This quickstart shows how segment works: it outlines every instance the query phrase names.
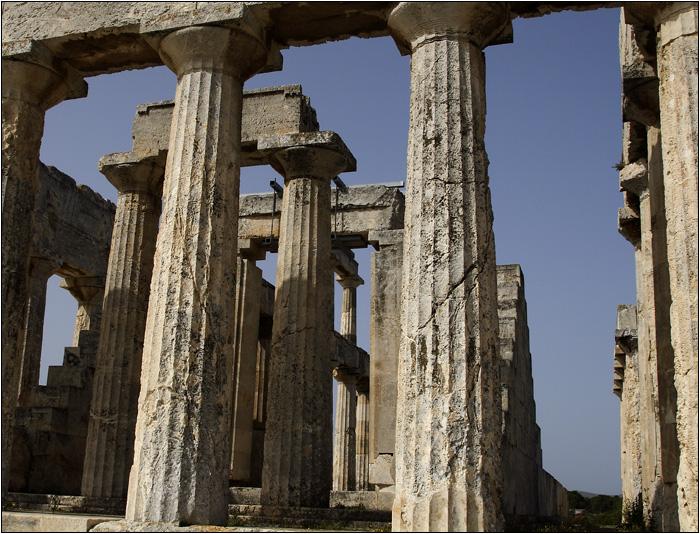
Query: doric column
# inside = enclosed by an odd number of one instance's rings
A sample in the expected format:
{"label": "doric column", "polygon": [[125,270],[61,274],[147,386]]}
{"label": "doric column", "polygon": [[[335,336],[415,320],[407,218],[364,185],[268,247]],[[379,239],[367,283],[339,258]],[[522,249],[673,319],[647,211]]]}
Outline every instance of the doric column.
{"label": "doric column", "polygon": [[133,459],[134,433],[138,408],[141,366],[147,310],[161,202],[165,154],[139,157],[132,153],[104,155],[99,164],[100,170],[119,191],[110,251],[95,374],[94,378],[81,492],[84,496],[105,497],[125,497],[128,485],[129,469]]}
{"label": "doric column", "polygon": [[356,485],[355,489],[358,491],[365,491],[369,490],[369,406],[369,382],[366,377],[357,381],[356,387],[357,395],[356,418]]}
{"label": "doric column", "polygon": [[44,115],[46,110],[66,99],[87,96],[87,85],[75,70],[63,64],[42,46],[35,42],[28,42],[25,50],[12,57],[2,57],[2,284],[2,461],[2,496],[3,504],[8,485],[14,413],[17,402],[24,337],[23,333],[27,301],[27,276],[35,201],[38,190],[38,171],[40,147],[44,126]]}
{"label": "doric column", "polygon": [[337,382],[337,397],[333,457],[333,479],[332,490],[337,491],[355,491],[356,467],[356,388],[357,377],[345,369],[337,368],[332,372]]}
{"label": "doric column", "polygon": [[353,344],[357,345],[357,288],[365,282],[358,276],[337,276],[336,279],[343,288],[342,307],[340,334]]}
{"label": "doric column", "polygon": [[28,299],[25,327],[19,397],[19,405],[27,405],[30,398],[32,387],[39,384],[40,369],[47,285],[48,280],[58,269],[62,265],[58,261],[47,258],[37,257],[31,257],[28,281]]}
{"label": "doric column", "polygon": [[401,343],[397,383],[396,490],[392,524],[394,529],[428,531],[502,530],[501,493],[501,424],[495,248],[492,226],[493,219],[487,173],[488,160],[484,148],[485,114],[485,63],[482,49],[499,37],[509,26],[509,14],[505,3],[406,3],[399,4],[390,14],[387,22],[398,43],[409,46],[411,54],[411,115],[409,135],[404,243]]}
{"label": "doric column", "polygon": [[127,499],[126,520],[173,522],[196,524],[226,524],[227,502],[231,447],[231,422],[233,351],[233,318],[238,212],[242,91],[243,81],[265,65],[266,49],[260,40],[240,30],[211,26],[194,26],[171,32],[156,45],[164,62],[178,75],[163,190],[164,204],[157,241],[146,325],[134,454]]}
{"label": "doric column", "polygon": [[262,270],[254,264],[256,259],[264,259],[265,251],[261,250],[261,257],[254,253],[258,250],[249,242],[246,248],[241,248],[237,262],[237,284],[234,316],[235,320],[234,333],[234,359],[233,380],[234,386],[232,448],[230,472],[230,480],[240,485],[249,485],[251,472],[251,456],[253,441],[253,428],[258,338],[262,284]]}
{"label": "doric column", "polygon": [[60,287],[67,289],[78,302],[73,342],[73,346],[79,346],[79,335],[81,331],[88,330],[99,331],[101,322],[103,301],[105,285],[105,280],[100,277],[86,276],[88,277],[63,278],[60,282]]}
{"label": "doric column", "polygon": [[331,484],[332,462],[332,382],[329,352],[333,325],[333,282],[330,259],[331,251],[330,226],[330,179],[341,172],[354,169],[355,161],[339,137],[331,132],[312,132],[259,140],[258,148],[270,153],[270,162],[285,177],[285,188],[280,223],[280,235],[273,325],[262,487],[262,504],[288,506],[328,507]]}
{"label": "doric column", "polygon": [[397,375],[400,333],[401,286],[403,255],[403,230],[371,232],[370,239],[377,242],[378,250],[371,255],[370,311],[370,387],[371,393],[369,411],[369,484],[375,488],[386,488],[395,484],[395,466],[394,462],[396,426]]}
{"label": "doric column", "polygon": [[677,476],[679,520],[681,531],[698,531],[698,261],[698,4],[694,2],[671,2],[662,6],[656,16],[658,28],[656,52],[659,83],[659,96],[668,256],[671,304],[670,309],[671,337],[675,361],[675,386],[677,394],[677,434],[680,453]]}

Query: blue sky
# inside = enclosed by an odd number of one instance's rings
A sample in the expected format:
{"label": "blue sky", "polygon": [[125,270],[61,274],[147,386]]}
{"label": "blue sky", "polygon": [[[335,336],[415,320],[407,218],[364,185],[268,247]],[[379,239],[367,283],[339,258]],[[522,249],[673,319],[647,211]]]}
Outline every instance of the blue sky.
{"label": "blue sky", "polygon": [[[487,114],[486,147],[489,157],[497,264],[519,263],[524,271],[538,422],[541,428],[544,467],[569,489],[612,494],[620,493],[619,399],[612,394],[612,368],[616,306],[636,302],[633,248],[617,232],[617,210],[623,203],[614,166],[621,158],[620,74],[617,43],[619,9],[608,9],[582,13],[564,12],[536,19],[514,20],[514,43],[487,48]],[[338,132],[358,160],[357,172],[341,177],[348,185],[405,180],[410,78],[409,58],[401,56],[390,38],[352,40],[284,51],[284,71],[258,75],[246,83],[245,89],[300,83],[317,111],[321,129]],[[117,192],[96,169],[101,155],[131,150],[131,126],[137,104],[174,98],[176,78],[166,67],[89,78],[89,97],[64,103],[48,111],[41,155],[43,163],[51,164],[115,202]],[[49,285],[42,366],[60,364],[63,346],[71,346],[76,302],[53,278]],[[267,181],[278,176],[271,168],[241,169],[241,193],[268,191]],[[358,291],[358,344],[369,350],[369,296],[366,285]],[[369,281],[369,250],[356,251],[363,279]],[[274,257],[263,262],[265,277],[274,283]],[[340,292],[336,292],[336,309],[340,302]]]}

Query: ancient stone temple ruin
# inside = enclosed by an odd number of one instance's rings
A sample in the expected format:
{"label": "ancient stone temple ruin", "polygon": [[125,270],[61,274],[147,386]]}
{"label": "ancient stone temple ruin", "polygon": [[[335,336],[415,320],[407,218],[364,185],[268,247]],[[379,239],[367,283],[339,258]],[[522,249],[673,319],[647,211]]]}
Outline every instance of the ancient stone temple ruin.
{"label": "ancient stone temple ruin", "polygon": [[[67,3],[42,3],[4,3],[2,82],[3,160],[2,257],[2,498],[5,505],[122,515],[128,523],[226,524],[230,511],[270,518],[337,512],[345,519],[391,521],[394,531],[502,530],[506,523],[567,517],[567,490],[544,470],[535,410],[523,272],[518,265],[496,265],[484,132],[486,99],[484,47],[512,42],[512,18],[612,6],[608,3],[395,3],[391,2]],[[620,231],[635,245],[638,302],[619,309],[615,353],[615,390],[622,399],[623,492],[657,530],[697,530],[697,306],[697,3],[625,3],[620,23],[624,131]],[[339,133],[321,130],[310,101],[298,84],[243,92],[243,82],[259,72],[282,69],[280,49],[352,37],[392,36],[402,54],[411,54],[411,108],[405,195],[395,183],[346,187],[337,175],[355,170],[356,160]],[[38,159],[45,111],[67,99],[85,97],[89,76],[165,64],[178,75],[175,100],[140,104],[134,118],[132,151],[103,156],[98,169],[119,191],[116,206]],[[47,386],[37,385],[47,279],[55,273],[79,303],[73,347],[66,348],[62,366],[50,367]],[[240,167],[267,164],[282,176],[285,188],[270,193],[240,195]],[[357,346],[357,287],[370,285],[370,354]],[[372,247],[370,281],[360,278],[354,249]],[[278,253],[275,281],[265,281],[257,264],[271,252]],[[343,289],[340,332],[333,330],[334,279]],[[334,424],[332,379],[338,386]]]}
{"label": "ancient stone temple ruin", "polygon": [[636,305],[619,305],[615,335],[614,366],[614,391],[621,399],[621,417],[623,498],[628,511],[641,513],[648,528],[665,531],[698,530],[698,127],[698,4],[669,3],[625,5],[620,22],[620,60],[623,82],[623,150],[619,184],[625,203],[619,211],[619,232],[634,246],[637,296]]}

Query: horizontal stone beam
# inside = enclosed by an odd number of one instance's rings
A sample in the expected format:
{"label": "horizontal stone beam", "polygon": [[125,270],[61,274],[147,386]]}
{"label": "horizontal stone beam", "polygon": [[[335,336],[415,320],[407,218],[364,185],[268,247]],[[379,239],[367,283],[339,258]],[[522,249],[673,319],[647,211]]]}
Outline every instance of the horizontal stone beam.
{"label": "horizontal stone beam", "polygon": [[[244,91],[241,134],[241,166],[251,166],[267,164],[267,158],[257,150],[258,140],[271,134],[282,135],[303,132],[315,132],[319,128],[315,110],[311,107],[309,98],[302,94],[302,87],[295,84],[254,90]],[[161,101],[138,105],[132,129],[133,146],[132,151],[142,153],[150,153],[168,149],[170,129],[174,101]]]}
{"label": "horizontal stone beam", "polygon": [[[340,237],[347,236],[358,236],[358,242],[346,241],[345,246],[352,248],[366,246],[371,232],[403,229],[404,194],[396,188],[369,184],[371,185],[352,186],[337,195],[337,212],[336,208],[336,195],[332,194],[332,210],[331,231]],[[240,195],[239,239],[251,239],[278,238],[280,203],[277,202],[273,225],[271,225],[273,202],[273,193]]]}
{"label": "horizontal stone beam", "polygon": [[352,373],[357,375],[358,379],[369,376],[369,354],[362,349],[351,343],[334,330],[332,352],[331,359],[333,368],[340,367],[348,369]]}
{"label": "horizontal stone beam", "polygon": [[116,206],[111,202],[106,200],[86,186],[77,184],[74,180],[57,169],[41,164],[39,172],[39,192],[35,206],[35,222],[32,239],[31,255],[54,259],[63,264],[58,273],[64,276],[91,276],[105,277],[106,273]]}
{"label": "horizontal stone beam", "polygon": [[[31,41],[41,42],[63,60],[86,76],[161,65],[162,60],[148,41],[148,36],[191,25],[212,24],[235,27],[242,24],[265,31],[279,48],[317,44],[357,36],[366,38],[388,35],[386,18],[394,3],[390,2],[75,2],[5,2],[3,6],[2,27],[3,57],[11,57],[22,53]],[[622,2],[515,2],[510,5],[511,17],[536,17],[564,10],[589,10],[604,7],[618,7]],[[274,54],[265,70],[280,70],[282,58]]]}

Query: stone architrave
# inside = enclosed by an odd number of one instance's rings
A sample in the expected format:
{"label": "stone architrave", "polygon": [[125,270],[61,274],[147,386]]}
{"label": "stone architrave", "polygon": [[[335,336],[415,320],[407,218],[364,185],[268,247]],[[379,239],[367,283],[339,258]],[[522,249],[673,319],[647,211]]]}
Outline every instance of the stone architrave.
{"label": "stone architrave", "polygon": [[358,381],[356,387],[357,395],[356,418],[356,491],[369,491],[369,382],[366,376]]}
{"label": "stone architrave", "polygon": [[129,471],[133,458],[134,435],[138,405],[142,356],[151,279],[161,205],[165,157],[163,153],[144,157],[137,156],[133,153],[105,155],[100,161],[99,169],[118,190],[118,197],[109,258],[95,373],[94,377],[81,490],[82,495],[93,497],[126,497]]}
{"label": "stone architrave", "polygon": [[102,277],[86,276],[87,277],[63,278],[60,282],[60,287],[68,290],[71,294],[78,302],[73,342],[73,346],[79,346],[79,336],[81,331],[86,330],[99,331],[101,322],[103,301],[105,285],[105,281]]}
{"label": "stone architrave", "polygon": [[369,410],[369,484],[377,489],[391,486],[395,483],[394,462],[396,427],[397,375],[400,331],[401,283],[403,255],[403,230],[390,230],[370,233],[370,239],[377,242],[378,250],[371,255],[370,311],[370,388],[371,392]]}
{"label": "stone architrave", "polygon": [[662,3],[655,20],[658,26],[656,53],[658,77],[665,204],[667,227],[667,251],[670,279],[670,315],[671,337],[675,362],[675,387],[677,394],[677,435],[680,454],[677,473],[679,522],[681,531],[697,531],[699,527],[698,518],[698,252],[698,4],[694,2]]}
{"label": "stone architrave", "polygon": [[358,276],[337,276],[336,279],[343,288],[342,307],[340,334],[353,344],[357,344],[357,288],[365,282]]}
{"label": "stone architrave", "polygon": [[488,161],[484,146],[485,116],[485,62],[482,50],[508,29],[510,22],[506,3],[406,3],[401,3],[390,12],[388,24],[395,38],[411,51],[411,112],[408,154],[402,296],[401,343],[397,383],[396,490],[392,524],[394,529],[413,531],[502,531],[501,421],[495,244],[492,226],[493,218],[487,172]]}
{"label": "stone architrave", "polygon": [[332,487],[333,491],[355,491],[356,467],[356,390],[357,376],[342,368],[337,368],[332,372],[337,382],[337,397],[333,455],[333,482]]}
{"label": "stone architrave", "polygon": [[328,507],[332,470],[332,372],[329,354],[333,323],[333,282],[331,266],[330,206],[331,200],[330,179],[341,172],[355,169],[355,160],[339,137],[331,132],[314,132],[262,138],[257,148],[268,153],[271,165],[285,177],[285,188],[280,223],[280,234],[271,351],[261,500],[263,505],[321,507]]}
{"label": "stone architrave", "polygon": [[235,273],[240,167],[240,144],[243,82],[264,66],[267,56],[266,46],[243,27],[234,29],[212,26],[194,26],[170,32],[156,45],[163,60],[178,76],[163,190],[164,204],[156,247],[142,359],[141,386],[132,465],[127,498],[126,520],[198,524],[225,524],[228,516],[228,489],[231,448],[231,423]]}
{"label": "stone architrave", "polygon": [[234,344],[234,369],[233,378],[234,386],[232,448],[230,472],[230,480],[238,484],[249,485],[251,476],[251,457],[253,442],[253,428],[256,380],[256,369],[258,353],[258,335],[263,274],[261,269],[255,265],[255,259],[250,258],[243,249],[238,256]]}
{"label": "stone architrave", "polygon": [[17,404],[24,337],[24,331],[27,301],[27,281],[34,209],[39,186],[38,179],[40,144],[43,134],[45,111],[66,99],[87,96],[87,85],[77,72],[60,62],[44,46],[29,40],[25,50],[12,57],[3,55],[2,62],[2,318],[2,463],[1,488],[3,505],[7,494],[15,408]]}
{"label": "stone architrave", "polygon": [[25,334],[18,402],[20,406],[27,406],[30,399],[32,387],[39,384],[40,369],[47,285],[49,279],[61,266],[60,262],[48,258],[32,257],[30,261],[30,266],[28,282],[28,301],[24,336]]}

